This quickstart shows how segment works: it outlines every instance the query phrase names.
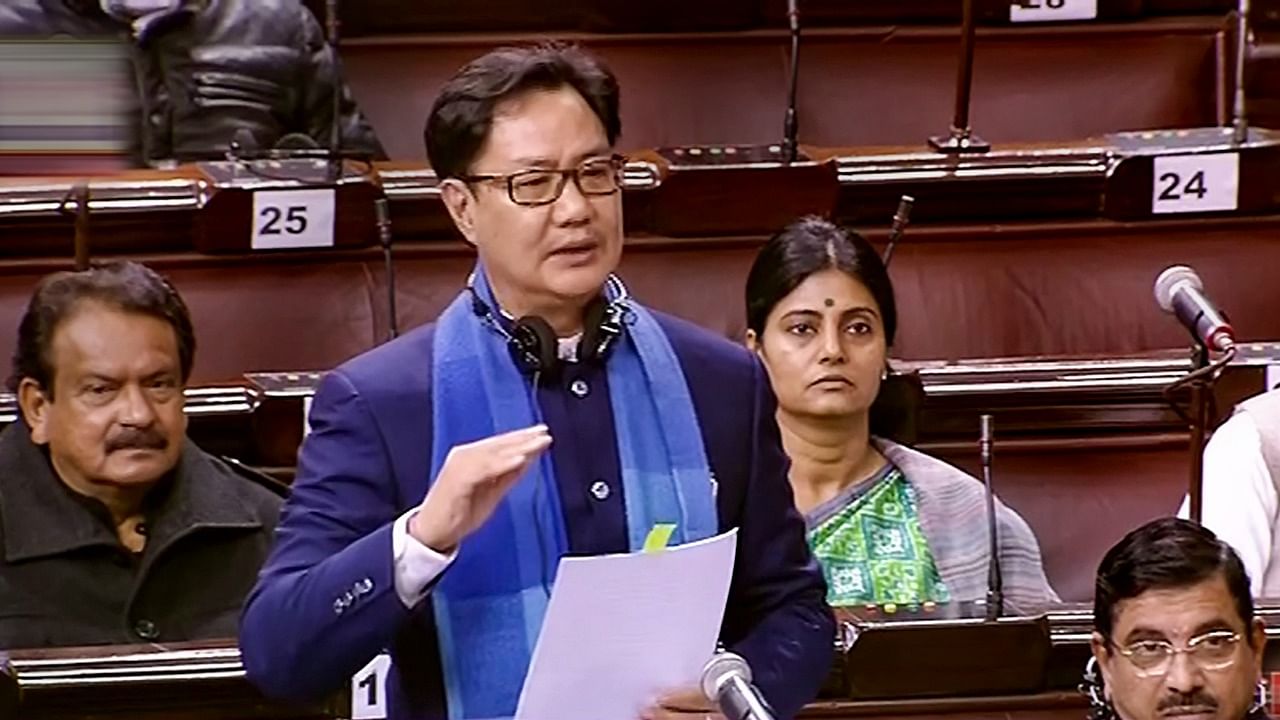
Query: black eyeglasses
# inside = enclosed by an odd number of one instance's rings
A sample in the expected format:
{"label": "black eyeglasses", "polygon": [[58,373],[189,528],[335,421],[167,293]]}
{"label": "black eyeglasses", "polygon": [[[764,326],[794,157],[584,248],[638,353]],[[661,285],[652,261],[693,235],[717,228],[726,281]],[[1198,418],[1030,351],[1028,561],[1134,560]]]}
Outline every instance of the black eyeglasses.
{"label": "black eyeglasses", "polygon": [[538,206],[552,203],[559,199],[571,176],[582,195],[599,196],[614,194],[622,187],[625,158],[619,154],[610,157],[589,159],[572,169],[532,169],[506,174],[479,174],[463,176],[459,179],[469,183],[505,181],[509,197],[514,203],[525,206]]}

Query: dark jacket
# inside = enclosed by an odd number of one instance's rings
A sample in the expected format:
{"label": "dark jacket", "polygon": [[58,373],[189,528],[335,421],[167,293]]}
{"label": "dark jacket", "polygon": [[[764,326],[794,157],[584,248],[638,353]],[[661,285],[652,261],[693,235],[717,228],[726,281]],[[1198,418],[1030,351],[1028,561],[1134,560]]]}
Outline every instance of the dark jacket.
{"label": "dark jacket", "polygon": [[[296,698],[320,697],[338,688],[383,648],[391,648],[392,666],[387,684],[388,717],[398,720],[439,720],[447,715],[431,600],[407,609],[393,588],[392,526],[395,518],[421,502],[429,487],[432,452],[432,353],[434,325],[427,325],[355,358],[329,374],[317,391],[292,493],[282,517],[277,543],[245,608],[240,646],[248,677],[268,694]],[[720,529],[739,528],[736,562],[720,639],[750,662],[757,684],[781,718],[789,718],[814,697],[831,666],[836,631],[820,569],[807,550],[802,521],[794,507],[775,416],[775,401],[763,369],[746,349],[681,320],[655,313],[684,371],[718,489],[716,497]],[[557,380],[538,387],[538,404],[555,440],[551,450],[571,554],[588,555],[627,551],[625,503],[605,366],[595,363],[574,363]],[[600,484],[614,489],[606,494],[590,490]]]}
{"label": "dark jacket", "polygon": [[[183,0],[180,9],[149,25],[141,37],[134,37],[132,26],[103,14],[96,0],[5,0],[0,3],[0,36],[40,36],[65,35],[78,38],[127,35],[132,38],[132,63],[138,95],[133,153],[142,164],[155,164],[167,160],[188,161],[223,158],[237,130],[246,129],[259,149],[270,148],[287,133],[310,135],[321,147],[328,147],[333,114],[333,91],[340,65],[328,48],[316,18],[297,0]],[[386,154],[341,79],[337,80],[342,95],[339,122],[344,150],[365,152],[380,160]]]}
{"label": "dark jacket", "polygon": [[147,541],[143,552],[136,556],[121,545],[108,512],[103,504],[73,492],[55,476],[44,449],[32,443],[26,425],[18,421],[0,433],[0,649],[151,642],[235,637],[240,607],[268,551],[282,498],[187,442],[178,466],[148,497]]}

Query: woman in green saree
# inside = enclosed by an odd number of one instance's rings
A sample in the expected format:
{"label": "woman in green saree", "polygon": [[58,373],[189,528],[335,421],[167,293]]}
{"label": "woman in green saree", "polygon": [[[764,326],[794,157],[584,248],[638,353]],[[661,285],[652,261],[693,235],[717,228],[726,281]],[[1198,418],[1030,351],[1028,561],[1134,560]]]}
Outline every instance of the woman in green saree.
{"label": "woman in green saree", "polygon": [[[777,417],[786,451],[792,460],[790,478],[797,507],[806,518],[810,546],[825,571],[831,605],[906,604],[978,601],[985,596],[989,551],[983,487],[976,479],[941,461],[871,434],[870,409],[887,371],[887,358],[898,324],[892,284],[876,251],[858,235],[816,217],[794,222],[766,243],[753,264],[746,286],[747,344],[764,363],[778,401]],[[1032,612],[1058,600],[1044,575],[1038,544],[1028,525],[1012,510],[997,501],[1000,556],[1007,608],[1014,612]]]}

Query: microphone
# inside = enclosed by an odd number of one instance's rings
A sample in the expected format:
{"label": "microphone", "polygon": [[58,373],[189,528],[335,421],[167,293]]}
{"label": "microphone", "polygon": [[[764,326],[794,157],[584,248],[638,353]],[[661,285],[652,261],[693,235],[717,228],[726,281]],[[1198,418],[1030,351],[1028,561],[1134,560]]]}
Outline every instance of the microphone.
{"label": "microphone", "polygon": [[382,248],[384,259],[385,272],[387,280],[387,300],[389,323],[389,340],[394,340],[398,335],[394,266],[392,259],[392,236],[388,200],[384,197],[379,197],[375,202],[375,212],[380,244]]}
{"label": "microphone", "polygon": [[883,263],[887,269],[896,245],[901,238],[909,221],[911,212],[915,201],[913,196],[903,195],[893,217],[886,248],[883,259]]}
{"label": "microphone", "polygon": [[90,269],[90,201],[91,191],[88,181],[80,181],[73,185],[62,198],[59,211],[66,214],[74,214],[74,270],[79,271]]}
{"label": "microphone", "polygon": [[245,160],[313,158],[326,156],[315,139],[306,133],[292,132],[279,137],[270,148],[264,149],[260,146],[256,137],[250,129],[242,127],[235,130],[227,154],[227,160]]}
{"label": "microphone", "polygon": [[335,181],[341,177],[343,170],[343,163],[341,157],[341,108],[343,79],[339,70],[340,65],[338,52],[340,20],[337,0],[325,0],[326,39],[331,53],[331,78],[333,98],[331,111],[332,113],[329,142],[330,158],[330,171]]}
{"label": "microphone", "polygon": [[790,61],[791,71],[788,87],[788,100],[784,122],[783,156],[786,163],[796,162],[798,155],[798,131],[797,102],[800,38],[800,26],[797,0],[788,0],[787,14],[789,23],[791,47],[791,57]]}
{"label": "microphone", "polygon": [[297,132],[293,132],[280,137],[273,146],[273,150],[282,151],[286,154],[290,151],[309,150],[316,150],[320,149],[318,142],[308,134]]}
{"label": "microphone", "polygon": [[323,147],[315,138],[308,134],[300,132],[292,132],[286,134],[278,139],[271,149],[262,155],[262,159],[267,159],[280,161],[301,160],[312,161],[316,163],[323,162],[327,165],[325,181],[336,182],[338,176],[333,171],[335,161],[341,165],[342,159],[334,156],[331,150]]}
{"label": "microphone", "polygon": [[1004,603],[1002,573],[999,558],[999,541],[992,473],[992,448],[993,444],[992,419],[991,414],[982,414],[980,418],[980,435],[979,446],[985,492],[989,545],[988,583],[986,599],[986,621],[994,621],[1002,615]]}
{"label": "microphone", "polygon": [[1161,309],[1174,314],[1181,323],[1190,331],[1197,342],[1212,350],[1226,352],[1235,346],[1234,331],[1225,315],[1218,310],[1203,293],[1203,283],[1194,270],[1186,266],[1177,265],[1165,269],[1157,278],[1154,288],[1155,298]]}
{"label": "microphone", "polygon": [[1235,39],[1234,80],[1235,87],[1232,117],[1233,141],[1237,145],[1246,142],[1248,138],[1248,121],[1246,111],[1246,67],[1250,50],[1250,33],[1248,21],[1250,10],[1250,0],[1238,0],[1236,10],[1235,25],[1236,35]]}
{"label": "microphone", "polygon": [[252,131],[244,127],[235,130],[229,145],[227,155],[227,160],[233,160],[244,157],[251,157],[256,155],[259,151],[258,141]]}
{"label": "microphone", "polygon": [[750,668],[744,658],[733,652],[718,652],[707,662],[702,672],[700,684],[704,696],[716,705],[728,720],[775,720],[774,713],[755,687],[751,684],[752,676]]}

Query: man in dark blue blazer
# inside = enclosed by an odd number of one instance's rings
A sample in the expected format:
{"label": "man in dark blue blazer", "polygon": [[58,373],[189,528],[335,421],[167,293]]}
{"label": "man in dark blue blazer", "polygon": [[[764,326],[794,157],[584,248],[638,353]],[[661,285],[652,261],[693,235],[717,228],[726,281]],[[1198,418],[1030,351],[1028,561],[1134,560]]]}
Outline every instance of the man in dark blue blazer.
{"label": "man in dark blue blazer", "polygon": [[[802,521],[794,509],[768,378],[747,350],[683,321],[648,310],[628,297],[614,271],[622,249],[621,162],[612,149],[620,131],[617,82],[598,60],[574,48],[547,47],[499,49],[469,64],[447,83],[430,114],[425,137],[444,201],[461,233],[478,249],[480,261],[467,288],[437,321],[356,358],[326,376],[317,393],[292,495],[282,514],[275,547],[243,612],[240,643],[249,679],[273,697],[308,698],[332,692],[383,650],[390,650],[389,707],[392,718],[485,718],[511,716],[560,556],[631,552],[654,524],[674,525],[674,542],[688,542],[737,527],[737,552],[720,641],[749,661],[761,692],[780,717],[790,717],[815,695],[833,659],[834,627],[820,571],[807,550]],[[654,720],[714,718],[716,710],[692,688],[670,688],[636,716]]]}

